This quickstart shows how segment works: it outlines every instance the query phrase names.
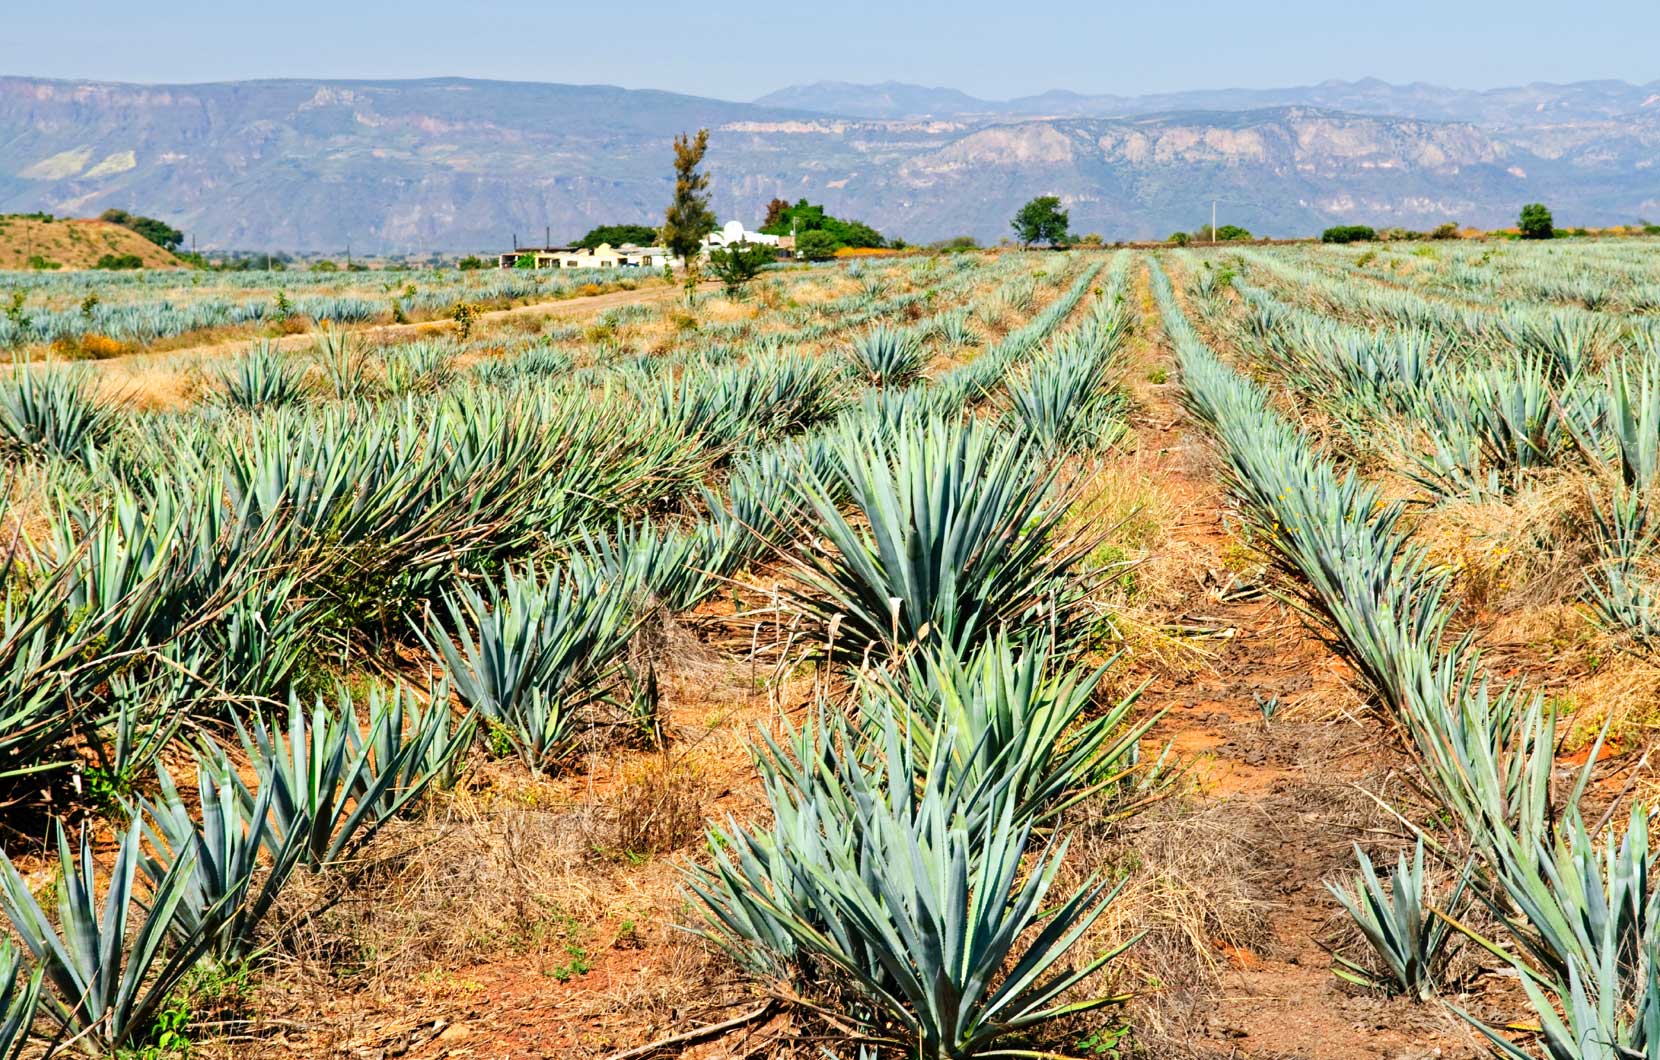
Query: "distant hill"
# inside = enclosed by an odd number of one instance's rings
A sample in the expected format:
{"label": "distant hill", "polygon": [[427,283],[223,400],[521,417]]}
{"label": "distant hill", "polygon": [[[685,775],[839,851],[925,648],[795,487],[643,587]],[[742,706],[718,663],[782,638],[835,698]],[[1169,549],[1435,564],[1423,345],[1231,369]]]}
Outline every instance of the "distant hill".
{"label": "distant hill", "polygon": [[811,111],[840,116],[891,119],[913,117],[949,117],[998,113],[1003,109],[1001,105],[982,100],[955,89],[935,88],[893,81],[876,84],[860,84],[836,81],[823,81],[815,83],[788,87],[757,98],[754,102],[762,106]]}
{"label": "distant hill", "polygon": [[37,255],[51,265],[69,269],[90,269],[105,255],[121,256],[136,255],[149,268],[179,267],[183,264],[176,256],[125,227],[100,220],[59,218],[48,221],[25,215],[0,215],[0,269],[30,269],[30,258]]}
{"label": "distant hill", "polygon": [[957,90],[891,82],[876,84],[822,82],[787,87],[756,99],[756,104],[790,107],[824,114],[892,119],[994,115],[1009,117],[1115,117],[1183,111],[1236,111],[1278,107],[1307,107],[1370,115],[1478,123],[1498,127],[1525,127],[1606,120],[1646,110],[1660,110],[1660,80],[1639,86],[1613,79],[1562,84],[1540,83],[1487,90],[1454,89],[1422,83],[1395,85],[1372,77],[1353,81],[1333,80],[1314,85],[1267,89],[1197,90],[1136,96],[1096,95],[1060,90],[1002,101],[979,99]]}
{"label": "distant hill", "polygon": [[713,130],[708,162],[717,214],[756,225],[770,199],[803,197],[916,242],[964,234],[991,241],[1009,234],[1008,219],[1024,200],[1043,193],[1060,195],[1078,233],[1098,232],[1110,240],[1156,237],[1209,220],[1210,200],[1219,199],[1221,220],[1272,235],[1310,234],[1336,222],[1426,228],[1448,220],[1485,227],[1512,223],[1523,202],[1547,201],[1561,225],[1606,225],[1660,217],[1660,83],[1589,82],[1472,92],[1368,80],[1279,89],[1181,93],[1132,99],[1061,92],[991,103],[948,88],[822,83],[772,93],[763,105],[609,86],[523,83],[446,78],[402,81],[278,80],[186,85],[140,85],[0,77],[0,210],[93,215],[112,207],[141,211],[194,235],[202,249],[272,249],[343,254],[487,250],[577,237],[598,223],[656,223],[669,197],[673,134],[705,126]]}

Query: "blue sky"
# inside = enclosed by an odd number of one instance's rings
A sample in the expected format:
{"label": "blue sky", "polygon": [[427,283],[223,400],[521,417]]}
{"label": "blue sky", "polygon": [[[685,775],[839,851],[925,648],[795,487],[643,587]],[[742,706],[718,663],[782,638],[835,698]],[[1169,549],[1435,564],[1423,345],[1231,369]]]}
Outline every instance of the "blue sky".
{"label": "blue sky", "polygon": [[9,0],[0,21],[0,73],[153,82],[201,81],[266,77],[404,77],[459,75],[656,88],[744,100],[788,84],[819,80],[900,80],[954,87],[993,99],[1057,88],[1127,94],[1198,88],[1269,87],[1369,76],[1472,88],[1608,77],[1640,82],[1660,79],[1660,16],[1653,0],[1587,0],[1569,5],[1528,0],[1406,0],[1386,5],[1327,2],[1160,2],[933,0],[824,0],[818,3],[630,0],[402,0],[396,3],[353,0]]}

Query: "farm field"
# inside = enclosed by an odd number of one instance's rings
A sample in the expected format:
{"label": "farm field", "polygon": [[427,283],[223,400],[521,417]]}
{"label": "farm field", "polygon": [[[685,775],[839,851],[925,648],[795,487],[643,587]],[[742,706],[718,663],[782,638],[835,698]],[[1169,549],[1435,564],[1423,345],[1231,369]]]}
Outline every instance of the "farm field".
{"label": "farm field", "polygon": [[[1660,898],[1647,872],[1659,647],[1660,267],[1645,240],[913,256],[765,273],[741,294],[631,291],[622,304],[433,324],[418,338],[369,328],[391,315],[360,273],[318,278],[295,335],[263,338],[273,277],[47,276],[28,289],[28,353],[91,333],[163,352],[113,363],[20,362],[0,385],[9,596],[0,648],[0,910],[0,1060],[74,1051],[148,1057],[1202,1057],[1646,1056],[1660,1034]],[[557,289],[511,272],[428,281],[423,308],[552,300]],[[194,354],[164,352],[181,335],[216,340]]]}
{"label": "farm field", "polygon": [[226,341],[303,334],[319,327],[347,327],[371,323],[388,324],[448,318],[460,304],[481,312],[621,290],[664,286],[661,272],[635,269],[588,269],[563,273],[529,270],[244,271],[221,272],[169,269],[130,271],[17,272],[6,275],[7,311],[0,319],[0,348],[42,359],[98,359]]}

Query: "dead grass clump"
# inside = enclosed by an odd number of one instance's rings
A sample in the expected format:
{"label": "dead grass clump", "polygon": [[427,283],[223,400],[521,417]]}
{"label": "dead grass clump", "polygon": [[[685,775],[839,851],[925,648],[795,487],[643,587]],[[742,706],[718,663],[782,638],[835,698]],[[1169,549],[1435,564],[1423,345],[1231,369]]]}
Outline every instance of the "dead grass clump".
{"label": "dead grass clump", "polygon": [[620,782],[603,795],[585,825],[588,846],[596,855],[634,864],[680,850],[701,839],[705,828],[704,802],[708,794],[707,785],[687,760],[662,753],[620,770]]}
{"label": "dead grass clump", "polygon": [[132,345],[98,333],[89,332],[78,336],[66,336],[53,341],[51,350],[55,356],[68,360],[102,360],[126,355],[135,351]]}
{"label": "dead grass clump", "polygon": [[1155,806],[1108,833],[1086,828],[1076,832],[1066,872],[1081,875],[1103,871],[1126,879],[1122,890],[1081,945],[1084,952],[1099,952],[1143,935],[1109,970],[1115,978],[1113,989],[1135,994],[1130,1021],[1145,1034],[1180,1039],[1180,1029],[1206,1010],[1229,963],[1262,944],[1270,931],[1257,892],[1259,871],[1238,820],[1239,806],[1225,802],[1202,807],[1185,801],[1171,800]]}
{"label": "dead grass clump", "polygon": [[759,306],[753,303],[736,301],[725,298],[713,298],[699,304],[700,311],[711,321],[717,323],[729,323],[755,319],[759,314]]}
{"label": "dead grass clump", "polygon": [[1576,600],[1583,587],[1583,572],[1593,557],[1586,530],[1589,524],[1584,477],[1578,475],[1556,474],[1537,478],[1512,495],[1501,499],[1454,501],[1430,511],[1414,527],[1414,538],[1429,549],[1431,558],[1457,571],[1457,587],[1466,605],[1477,612],[1512,612]]}

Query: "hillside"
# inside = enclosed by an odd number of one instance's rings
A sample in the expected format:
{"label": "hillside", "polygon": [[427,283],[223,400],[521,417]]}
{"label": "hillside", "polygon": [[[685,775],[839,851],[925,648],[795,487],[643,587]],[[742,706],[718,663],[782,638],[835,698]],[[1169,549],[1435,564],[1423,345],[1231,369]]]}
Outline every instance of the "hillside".
{"label": "hillside", "polygon": [[183,265],[176,256],[125,227],[100,220],[59,218],[51,221],[16,214],[0,216],[0,269],[28,269],[30,256],[39,256],[66,269],[90,269],[105,255],[136,255],[149,268],[178,267]]}
{"label": "hillside", "polygon": [[[1033,195],[1058,194],[1071,211],[1073,229],[1117,239],[1149,239],[1208,220],[1211,198],[1221,200],[1222,220],[1272,235],[1309,234],[1336,222],[1426,228],[1448,220],[1488,227],[1511,223],[1525,201],[1548,201],[1564,225],[1604,225],[1660,216],[1660,87],[1599,82],[1472,93],[1378,82],[1345,82],[1274,92],[1192,93],[1133,101],[1055,92],[998,107],[1041,113],[964,114],[977,103],[961,93],[900,86],[813,85],[779,95],[790,108],[612,87],[469,80],[355,81],[288,80],[165,86],[0,78],[0,210],[95,214],[108,207],[139,208],[195,235],[200,247],[372,253],[491,250],[545,238],[572,239],[598,223],[655,222],[670,194],[670,139],[678,131],[708,126],[715,211],[754,224],[772,197],[807,198],[916,242],[968,233],[986,241],[1004,237],[1014,208]],[[815,113],[808,105],[879,111],[950,110],[948,118]]]}

